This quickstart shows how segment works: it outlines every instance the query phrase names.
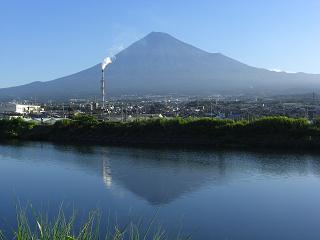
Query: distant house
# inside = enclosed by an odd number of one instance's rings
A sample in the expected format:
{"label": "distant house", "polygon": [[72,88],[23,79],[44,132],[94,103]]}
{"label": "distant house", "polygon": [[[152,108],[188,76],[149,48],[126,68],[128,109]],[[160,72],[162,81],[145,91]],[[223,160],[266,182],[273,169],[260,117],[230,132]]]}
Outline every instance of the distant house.
{"label": "distant house", "polygon": [[37,113],[41,111],[41,106],[37,105],[22,104],[12,103],[0,103],[0,113],[13,113],[24,114]]}

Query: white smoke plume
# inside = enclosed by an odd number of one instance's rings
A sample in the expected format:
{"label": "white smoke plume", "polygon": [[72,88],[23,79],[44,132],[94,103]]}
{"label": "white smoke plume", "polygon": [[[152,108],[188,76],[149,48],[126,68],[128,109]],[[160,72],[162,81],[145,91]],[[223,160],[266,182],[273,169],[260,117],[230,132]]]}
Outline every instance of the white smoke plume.
{"label": "white smoke plume", "polygon": [[114,59],[118,53],[125,49],[124,45],[120,44],[116,45],[114,45],[108,49],[109,57],[110,55],[112,59]]}
{"label": "white smoke plume", "polygon": [[102,70],[104,70],[108,65],[112,63],[112,61],[110,57],[108,57],[104,59],[102,63]]}

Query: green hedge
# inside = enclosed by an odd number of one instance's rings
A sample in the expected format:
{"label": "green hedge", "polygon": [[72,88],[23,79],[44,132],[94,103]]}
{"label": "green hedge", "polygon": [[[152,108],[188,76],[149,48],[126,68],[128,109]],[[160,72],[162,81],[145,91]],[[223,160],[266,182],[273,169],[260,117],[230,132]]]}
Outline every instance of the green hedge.
{"label": "green hedge", "polygon": [[95,141],[99,142],[112,141],[126,142],[143,141],[147,142],[153,139],[160,139],[164,142],[168,142],[172,139],[177,142],[181,139],[188,139],[189,142],[226,142],[239,143],[248,142],[252,143],[262,141],[274,142],[281,141],[286,142],[288,140],[297,142],[302,141],[305,143],[311,139],[320,143],[320,121],[310,122],[308,120],[300,118],[290,118],[281,116],[265,117],[257,119],[253,121],[236,121],[228,119],[198,118],[173,118],[171,119],[163,118],[125,122],[99,121],[92,116],[80,115],[71,120],[65,119],[57,122],[53,125],[37,125],[31,122],[26,122],[21,119],[5,120],[0,120],[0,137],[5,138],[12,138],[67,141]]}

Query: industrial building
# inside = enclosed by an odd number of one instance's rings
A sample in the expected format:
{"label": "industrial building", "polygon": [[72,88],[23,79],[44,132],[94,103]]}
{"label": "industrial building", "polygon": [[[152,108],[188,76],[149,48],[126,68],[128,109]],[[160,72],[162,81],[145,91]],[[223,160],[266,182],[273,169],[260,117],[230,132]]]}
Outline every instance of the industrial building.
{"label": "industrial building", "polygon": [[12,103],[0,103],[0,112],[1,114],[10,113],[24,114],[39,113],[41,110],[41,106],[37,105],[24,104]]}

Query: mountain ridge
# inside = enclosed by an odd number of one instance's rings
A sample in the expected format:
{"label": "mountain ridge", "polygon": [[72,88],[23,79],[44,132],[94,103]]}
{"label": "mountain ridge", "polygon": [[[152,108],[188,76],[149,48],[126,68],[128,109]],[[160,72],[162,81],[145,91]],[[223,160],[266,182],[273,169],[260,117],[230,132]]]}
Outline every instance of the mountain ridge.
{"label": "mountain ridge", "polygon": [[[299,92],[308,91],[312,89],[320,89],[320,74],[276,72],[261,68],[253,67],[226,56],[221,53],[212,53],[208,52],[177,39],[166,33],[156,32],[151,32],[143,38],[135,42],[125,49],[117,54],[114,63],[109,66],[106,72],[106,83],[107,95],[136,94],[140,95],[151,94],[166,94],[171,93],[197,95],[207,95],[221,93],[237,93],[241,92],[248,93],[269,93],[295,91]],[[53,99],[63,99],[85,97],[98,97],[100,89],[101,68],[100,63],[86,69],[67,76],[48,81],[39,81],[13,87],[0,89],[0,100],[18,99],[26,99],[32,97],[43,100]]]}

